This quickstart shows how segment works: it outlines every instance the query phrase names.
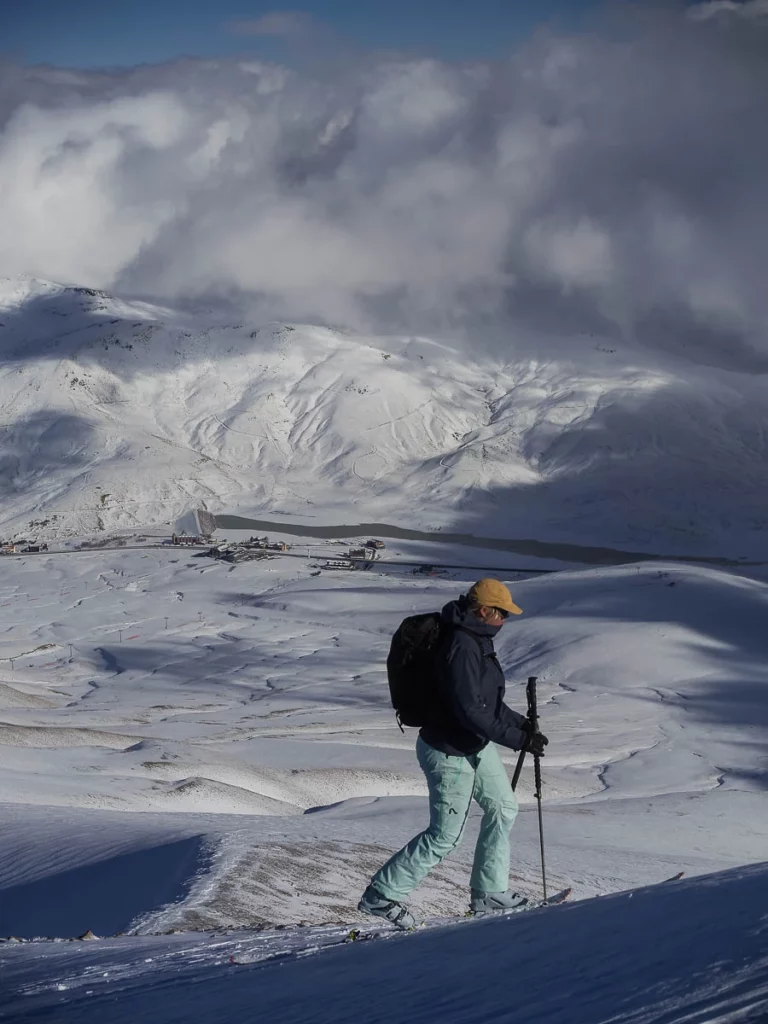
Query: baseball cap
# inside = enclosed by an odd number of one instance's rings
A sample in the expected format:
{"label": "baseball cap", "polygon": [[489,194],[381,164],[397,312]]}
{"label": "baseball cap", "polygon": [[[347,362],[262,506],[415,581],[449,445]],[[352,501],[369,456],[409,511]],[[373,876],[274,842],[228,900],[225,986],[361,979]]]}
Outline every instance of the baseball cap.
{"label": "baseball cap", "polygon": [[509,589],[499,580],[492,578],[483,578],[473,584],[468,593],[469,599],[483,606],[496,607],[503,609],[512,614],[519,615],[524,610],[514,603]]}

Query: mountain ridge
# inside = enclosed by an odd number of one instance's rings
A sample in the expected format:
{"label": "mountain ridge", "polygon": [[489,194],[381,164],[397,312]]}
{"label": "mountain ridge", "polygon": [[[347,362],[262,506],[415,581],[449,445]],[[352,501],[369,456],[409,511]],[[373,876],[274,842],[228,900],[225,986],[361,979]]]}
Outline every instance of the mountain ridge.
{"label": "mountain ridge", "polygon": [[503,358],[483,348],[482,329],[465,349],[432,338],[364,335],[326,327],[289,323],[251,324],[212,310],[194,313],[118,298],[102,291],[27,279],[0,282],[0,395],[4,410],[0,442],[1,532],[18,534],[43,521],[49,537],[170,522],[202,501],[213,511],[258,517],[277,507],[293,515],[311,512],[329,522],[385,521],[416,529],[430,529],[708,556],[753,557],[764,550],[767,418],[761,376],[712,369],[637,348],[573,342],[573,355],[532,358],[527,345],[511,343]]}

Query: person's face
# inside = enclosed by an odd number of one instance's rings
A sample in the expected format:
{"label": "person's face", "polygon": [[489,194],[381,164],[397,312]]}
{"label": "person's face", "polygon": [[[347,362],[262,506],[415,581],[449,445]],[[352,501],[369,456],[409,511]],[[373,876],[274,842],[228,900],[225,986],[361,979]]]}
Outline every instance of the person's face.
{"label": "person's face", "polygon": [[478,610],[478,616],[482,621],[494,626],[502,626],[508,617],[508,611],[493,606],[481,606]]}

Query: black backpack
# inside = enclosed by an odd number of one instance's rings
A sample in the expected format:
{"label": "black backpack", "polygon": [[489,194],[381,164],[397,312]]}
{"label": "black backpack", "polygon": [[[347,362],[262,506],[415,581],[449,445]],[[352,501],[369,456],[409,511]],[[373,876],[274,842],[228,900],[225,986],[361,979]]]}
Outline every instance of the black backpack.
{"label": "black backpack", "polygon": [[436,664],[436,654],[441,640],[445,634],[439,611],[411,616],[403,620],[393,636],[387,662],[387,672],[391,699],[401,731],[403,726],[421,727],[426,724],[427,710],[434,699],[433,695],[437,685]]}

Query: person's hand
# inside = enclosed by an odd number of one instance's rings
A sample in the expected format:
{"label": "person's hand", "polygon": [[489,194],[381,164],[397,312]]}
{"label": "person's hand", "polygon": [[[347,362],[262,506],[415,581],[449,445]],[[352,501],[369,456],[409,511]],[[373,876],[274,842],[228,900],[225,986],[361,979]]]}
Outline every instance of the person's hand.
{"label": "person's hand", "polygon": [[523,749],[527,752],[531,753],[535,756],[544,757],[544,747],[548,745],[548,738],[542,733],[538,732],[528,734],[525,745]]}

